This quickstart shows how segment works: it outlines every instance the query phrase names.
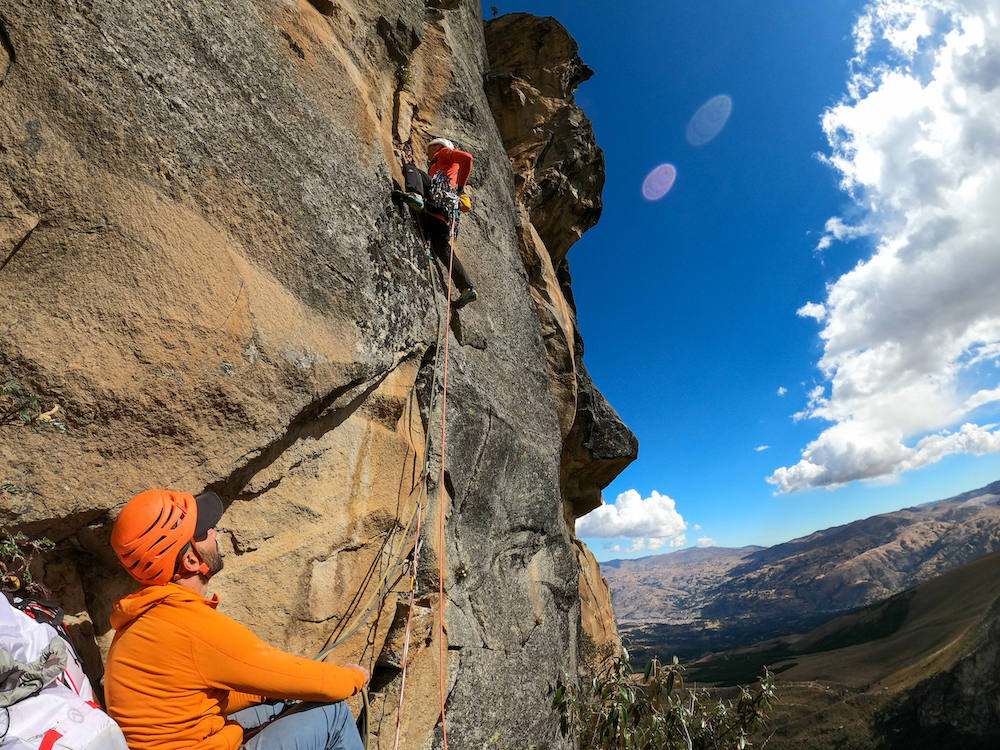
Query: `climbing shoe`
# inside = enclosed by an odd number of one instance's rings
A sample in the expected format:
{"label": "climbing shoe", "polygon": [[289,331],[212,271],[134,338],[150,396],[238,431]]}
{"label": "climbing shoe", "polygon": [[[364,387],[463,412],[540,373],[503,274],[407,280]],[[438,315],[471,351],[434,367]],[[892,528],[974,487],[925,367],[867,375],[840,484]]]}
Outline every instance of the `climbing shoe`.
{"label": "climbing shoe", "polygon": [[471,302],[475,301],[478,297],[478,291],[474,288],[469,288],[455,301],[454,306],[457,309],[462,308]]}
{"label": "climbing shoe", "polygon": [[416,210],[421,210],[424,206],[424,200],[419,194],[412,192],[406,192],[398,190],[393,190],[392,193],[393,198],[403,201],[408,206]]}

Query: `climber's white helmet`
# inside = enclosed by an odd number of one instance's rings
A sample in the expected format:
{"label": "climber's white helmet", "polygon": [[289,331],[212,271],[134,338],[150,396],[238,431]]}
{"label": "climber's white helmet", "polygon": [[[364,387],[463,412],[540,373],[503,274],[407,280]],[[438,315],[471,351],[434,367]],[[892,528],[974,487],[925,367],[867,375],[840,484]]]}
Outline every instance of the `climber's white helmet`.
{"label": "climber's white helmet", "polygon": [[434,146],[438,146],[449,149],[454,150],[455,148],[453,142],[447,139],[439,137],[436,137],[430,141],[427,145],[427,149],[430,150]]}

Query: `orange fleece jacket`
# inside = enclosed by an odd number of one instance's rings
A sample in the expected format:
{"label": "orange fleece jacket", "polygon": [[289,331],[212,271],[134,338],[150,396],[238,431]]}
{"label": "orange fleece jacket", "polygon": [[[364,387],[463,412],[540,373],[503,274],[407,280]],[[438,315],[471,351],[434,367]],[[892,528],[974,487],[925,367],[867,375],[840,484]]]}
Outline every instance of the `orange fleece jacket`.
{"label": "orange fleece jacket", "polygon": [[261,641],[250,630],[217,611],[218,596],[208,601],[186,587],[171,583],[160,586],[147,586],[115,602],[110,621],[116,632],[106,663],[105,695],[109,713],[120,724],[131,750],[235,750],[243,741],[242,727],[226,718],[228,714],[270,698],[328,702],[342,700],[360,691],[365,679],[360,671],[290,655]]}

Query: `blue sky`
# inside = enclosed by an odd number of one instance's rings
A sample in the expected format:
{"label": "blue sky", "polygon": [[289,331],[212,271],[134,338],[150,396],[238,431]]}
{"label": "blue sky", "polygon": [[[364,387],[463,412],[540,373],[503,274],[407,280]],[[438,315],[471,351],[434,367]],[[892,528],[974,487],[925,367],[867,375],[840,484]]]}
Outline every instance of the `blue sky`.
{"label": "blue sky", "polygon": [[[825,0],[819,3],[732,0],[674,3],[534,0],[498,6],[501,13],[520,11],[556,17],[572,33],[595,76],[578,89],[577,102],[591,119],[608,168],[602,220],[569,253],[588,370],[640,441],[640,457],[603,494],[608,506],[579,521],[580,534],[601,560],[650,554],[697,543],[732,546],[772,544],[837,524],[962,492],[1000,478],[1000,375],[1000,218],[1000,50],[996,11],[987,19],[988,0]],[[718,137],[696,147],[684,137],[690,118],[704,102],[722,93],[731,99],[732,111]],[[665,162],[677,169],[673,188],[660,200],[646,200],[640,191],[646,174]]]}

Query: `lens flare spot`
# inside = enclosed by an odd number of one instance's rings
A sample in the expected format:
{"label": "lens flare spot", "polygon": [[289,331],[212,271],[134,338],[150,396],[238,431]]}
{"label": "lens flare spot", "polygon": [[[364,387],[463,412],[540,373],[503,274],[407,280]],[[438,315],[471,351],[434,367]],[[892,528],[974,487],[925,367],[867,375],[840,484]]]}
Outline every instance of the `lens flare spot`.
{"label": "lens flare spot", "polygon": [[710,99],[701,106],[689,120],[686,130],[686,138],[691,145],[698,146],[705,145],[719,135],[729,119],[732,109],[732,100],[728,95],[720,94]]}
{"label": "lens flare spot", "polygon": [[660,199],[669,192],[675,181],[677,174],[676,168],[672,164],[666,163],[658,166],[651,171],[646,177],[642,185],[642,194],[644,198],[651,201]]}

